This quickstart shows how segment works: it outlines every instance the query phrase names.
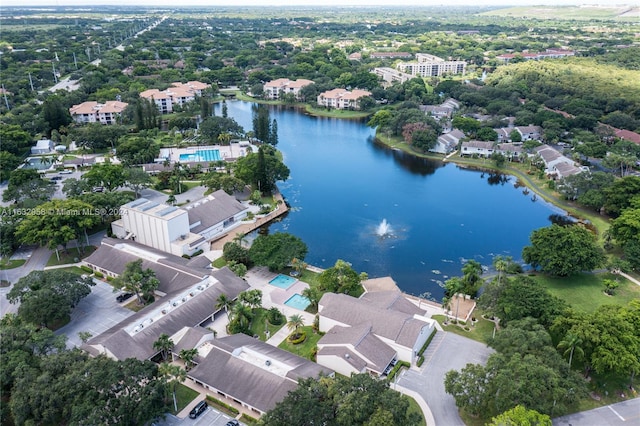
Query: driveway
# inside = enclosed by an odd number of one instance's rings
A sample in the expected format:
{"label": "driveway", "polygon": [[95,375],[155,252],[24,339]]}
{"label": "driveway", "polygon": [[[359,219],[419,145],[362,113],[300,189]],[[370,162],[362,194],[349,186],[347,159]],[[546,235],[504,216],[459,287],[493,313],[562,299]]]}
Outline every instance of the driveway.
{"label": "driveway", "polygon": [[128,317],[134,314],[134,312],[121,306],[115,299],[117,293],[114,293],[112,286],[102,281],[94,280],[96,284],[92,289],[91,294],[84,298],[73,311],[71,315],[71,322],[55,332],[59,335],[63,334],[67,336],[67,346],[69,349],[80,346],[82,342],[77,333],[88,332],[93,336],[97,336]]}
{"label": "driveway", "polygon": [[[166,415],[164,420],[154,422],[154,425],[159,426],[172,426],[183,425],[206,426],[225,426],[227,422],[232,419],[229,416],[218,411],[210,405],[205,412],[196,419],[191,419],[187,416],[186,418],[182,419],[170,414]],[[197,398],[198,402],[201,398]],[[244,423],[239,423],[244,426]]]}
{"label": "driveway", "polygon": [[624,425],[640,424],[640,398],[633,399],[583,412],[576,413],[553,419],[553,426],[603,425],[612,426]]}
{"label": "driveway", "polygon": [[465,426],[459,415],[454,398],[445,392],[444,385],[444,376],[450,370],[460,370],[465,367],[467,363],[485,364],[490,354],[494,351],[482,343],[448,332],[438,331],[424,355],[426,360],[419,371],[413,368],[405,372],[397,382],[400,386],[416,392],[421,395],[429,407],[437,425],[458,426]]}

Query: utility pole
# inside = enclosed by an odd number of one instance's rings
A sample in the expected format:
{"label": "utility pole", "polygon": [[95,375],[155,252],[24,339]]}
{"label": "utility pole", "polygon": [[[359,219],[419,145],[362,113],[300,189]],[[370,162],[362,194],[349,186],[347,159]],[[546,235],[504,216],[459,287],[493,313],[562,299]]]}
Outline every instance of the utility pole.
{"label": "utility pole", "polygon": [[34,88],[31,74],[30,72],[28,73],[30,85],[31,86],[31,90],[34,91]]}
{"label": "utility pole", "polygon": [[11,110],[10,109],[9,103],[7,97],[7,93],[4,84],[2,84],[2,90],[5,102],[5,103],[7,110]]}
{"label": "utility pole", "polygon": [[88,61],[91,62],[91,52],[89,47],[86,48],[86,53],[88,57]]}
{"label": "utility pole", "polygon": [[75,52],[73,52],[74,63],[76,70],[78,69],[77,60]]}
{"label": "utility pole", "polygon": [[53,73],[54,81],[57,85],[58,82],[57,73],[56,74],[55,64],[52,62]]}

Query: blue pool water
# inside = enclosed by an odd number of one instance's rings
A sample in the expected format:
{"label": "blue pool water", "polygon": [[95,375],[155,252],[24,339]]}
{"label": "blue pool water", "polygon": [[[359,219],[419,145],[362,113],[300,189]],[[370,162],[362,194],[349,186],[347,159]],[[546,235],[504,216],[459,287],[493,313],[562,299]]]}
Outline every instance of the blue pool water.
{"label": "blue pool water", "polygon": [[276,276],[276,277],[269,281],[269,284],[283,289],[287,289],[293,284],[297,281],[297,279],[284,275],[280,274]]}
{"label": "blue pool water", "polygon": [[288,299],[285,303],[285,305],[304,311],[310,304],[310,301],[305,297],[297,293],[296,293]]}
{"label": "blue pool water", "polygon": [[194,153],[190,153],[180,154],[179,158],[181,162],[203,162],[220,161],[221,159],[220,153],[218,149],[209,149],[205,150],[198,150]]}

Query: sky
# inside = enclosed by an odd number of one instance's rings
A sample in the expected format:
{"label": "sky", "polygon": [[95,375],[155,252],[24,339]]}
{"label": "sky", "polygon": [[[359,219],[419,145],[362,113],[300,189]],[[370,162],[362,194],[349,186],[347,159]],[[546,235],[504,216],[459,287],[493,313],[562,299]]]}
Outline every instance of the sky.
{"label": "sky", "polygon": [[[180,7],[193,5],[202,6],[299,6],[303,5],[312,6],[439,6],[443,5],[450,6],[461,6],[465,5],[484,6],[494,5],[507,6],[548,5],[603,5],[612,6],[616,4],[640,5],[640,0],[485,0],[480,2],[474,0],[367,0],[186,0],[179,2]],[[2,6],[72,6],[89,5],[93,6],[102,5],[139,5],[165,7],[177,6],[176,0],[134,0],[128,1],[116,0],[2,0]]]}

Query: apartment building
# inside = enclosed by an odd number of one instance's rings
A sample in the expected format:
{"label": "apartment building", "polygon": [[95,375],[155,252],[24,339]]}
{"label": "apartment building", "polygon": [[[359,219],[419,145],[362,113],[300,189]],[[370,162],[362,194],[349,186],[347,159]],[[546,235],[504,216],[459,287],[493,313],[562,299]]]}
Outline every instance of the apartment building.
{"label": "apartment building", "polygon": [[410,62],[402,62],[397,65],[397,69],[402,72],[413,76],[428,77],[441,76],[451,74],[464,74],[466,70],[466,61],[449,61],[430,54],[418,53],[416,56],[416,61]]}
{"label": "apartment building", "polygon": [[94,123],[98,122],[107,125],[115,124],[117,119],[128,105],[128,103],[117,101],[108,101],[104,103],[100,103],[93,101],[89,101],[76,105],[72,106],[69,110],[71,116],[75,122],[80,124],[87,123]]}
{"label": "apartment building", "polygon": [[182,105],[195,100],[196,96],[201,96],[204,91],[211,85],[197,81],[190,81],[186,83],[174,82],[171,87],[163,91],[156,89],[150,89],[140,93],[140,97],[151,100],[155,103],[162,114],[168,114],[172,112],[175,105]]}
{"label": "apartment building", "polygon": [[305,79],[291,80],[284,78],[273,80],[264,84],[264,98],[273,100],[281,98],[281,95],[290,93],[294,95],[296,99],[300,99],[300,90],[304,87],[314,83],[313,81]]}
{"label": "apartment building", "polygon": [[317,98],[317,102],[319,106],[323,106],[328,108],[343,109],[360,109],[359,99],[366,96],[371,96],[371,92],[363,90],[357,89],[350,91],[340,88],[339,88],[321,93]]}

